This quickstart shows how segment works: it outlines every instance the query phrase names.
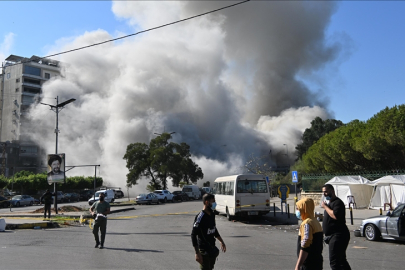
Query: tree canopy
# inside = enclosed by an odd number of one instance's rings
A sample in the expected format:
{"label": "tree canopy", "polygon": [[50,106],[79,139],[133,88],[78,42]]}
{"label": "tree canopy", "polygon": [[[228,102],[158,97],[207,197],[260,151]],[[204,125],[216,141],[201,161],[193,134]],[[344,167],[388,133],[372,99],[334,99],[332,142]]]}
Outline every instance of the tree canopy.
{"label": "tree canopy", "polygon": [[405,105],[400,105],[390,108],[386,108],[375,115],[366,122],[355,120],[325,135],[309,148],[302,158],[306,173],[325,172],[331,173],[336,172],[351,172],[365,170],[393,170],[405,168]]}
{"label": "tree canopy", "polygon": [[316,117],[311,123],[311,127],[305,130],[302,136],[302,143],[297,145],[296,147],[298,159],[301,159],[302,157],[312,145],[316,142],[322,137],[332,131],[344,125],[341,121],[333,119],[322,120],[320,117]]}
{"label": "tree canopy", "polygon": [[181,182],[186,184],[195,183],[204,176],[200,167],[191,160],[190,146],[185,143],[176,144],[178,143],[169,142],[172,136],[168,133],[164,133],[150,141],[149,145],[142,143],[132,143],[127,146],[127,150],[123,158],[126,160],[128,170],[127,179],[127,184],[131,186],[137,184],[142,177],[149,179],[149,189],[167,189],[167,179],[171,177],[173,186],[178,186]]}

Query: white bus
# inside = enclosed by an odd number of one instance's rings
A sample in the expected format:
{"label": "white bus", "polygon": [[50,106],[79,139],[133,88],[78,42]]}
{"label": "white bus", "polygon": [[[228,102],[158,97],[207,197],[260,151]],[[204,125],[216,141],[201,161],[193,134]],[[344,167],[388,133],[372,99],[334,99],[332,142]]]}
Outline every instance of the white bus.
{"label": "white bus", "polygon": [[217,204],[216,211],[227,216],[227,220],[231,220],[233,216],[255,216],[264,215],[270,212],[270,196],[268,187],[265,176],[261,175],[233,175],[231,176],[220,177],[215,180],[213,192]]}

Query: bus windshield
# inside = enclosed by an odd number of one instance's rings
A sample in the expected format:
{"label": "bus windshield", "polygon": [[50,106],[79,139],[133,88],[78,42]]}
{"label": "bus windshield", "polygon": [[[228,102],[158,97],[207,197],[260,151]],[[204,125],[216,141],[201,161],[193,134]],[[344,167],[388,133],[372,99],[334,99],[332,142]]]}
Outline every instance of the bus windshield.
{"label": "bus windshield", "polygon": [[265,180],[242,180],[237,182],[237,193],[267,193],[267,184]]}

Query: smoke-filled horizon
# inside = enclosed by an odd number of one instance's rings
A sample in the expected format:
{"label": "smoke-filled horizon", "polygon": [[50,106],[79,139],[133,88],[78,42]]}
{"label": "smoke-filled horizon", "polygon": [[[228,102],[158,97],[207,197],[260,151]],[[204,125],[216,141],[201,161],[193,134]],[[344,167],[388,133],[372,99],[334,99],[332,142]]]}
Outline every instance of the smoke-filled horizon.
{"label": "smoke-filled horizon", "polygon": [[[66,77],[51,80],[43,86],[43,101],[49,104],[58,95],[60,103],[71,98],[78,99],[67,106],[59,115],[59,153],[66,153],[67,165],[101,164],[101,176],[109,185],[125,187],[127,170],[123,158],[128,144],[136,142],[149,143],[156,133],[174,132],[172,139],[176,143],[185,142],[191,146],[192,158],[203,170],[205,177],[202,181],[212,181],[219,176],[242,173],[245,162],[252,155],[269,155],[270,151],[273,164],[281,166],[290,165],[295,161],[295,146],[299,143],[303,132],[317,115],[325,120],[333,114],[328,109],[327,94],[318,89],[310,89],[300,78],[311,76],[337,60],[342,50],[340,43],[329,44],[326,39],[325,32],[336,5],[330,2],[282,2],[264,1],[248,3],[189,21],[153,31],[114,43],[110,43],[63,55],[59,60],[66,64]],[[136,31],[143,30],[227,5],[229,1],[169,2],[113,1],[112,10],[117,18],[126,20]],[[33,139],[39,143],[50,153],[54,153],[54,141],[55,115],[43,106],[37,105],[30,112]],[[114,38],[104,30],[100,29],[58,43],[50,53],[62,51]],[[94,175],[94,168],[71,170],[68,175]],[[149,181],[142,181],[135,189],[142,192]]]}

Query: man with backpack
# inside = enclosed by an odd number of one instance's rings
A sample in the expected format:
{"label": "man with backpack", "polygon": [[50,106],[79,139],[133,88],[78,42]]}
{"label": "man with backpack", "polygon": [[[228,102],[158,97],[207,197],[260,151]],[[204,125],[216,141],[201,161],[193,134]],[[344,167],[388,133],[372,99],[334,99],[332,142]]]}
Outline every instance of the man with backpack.
{"label": "man with backpack", "polygon": [[215,197],[213,194],[205,194],[203,197],[203,202],[204,206],[202,211],[195,217],[192,232],[191,234],[192,242],[195,252],[195,259],[200,265],[200,269],[205,270],[210,270],[214,268],[215,261],[219,253],[219,249],[215,245],[215,239],[218,239],[220,243],[220,247],[223,252],[226,252],[226,246],[218,231],[216,227],[214,210],[216,206]]}

